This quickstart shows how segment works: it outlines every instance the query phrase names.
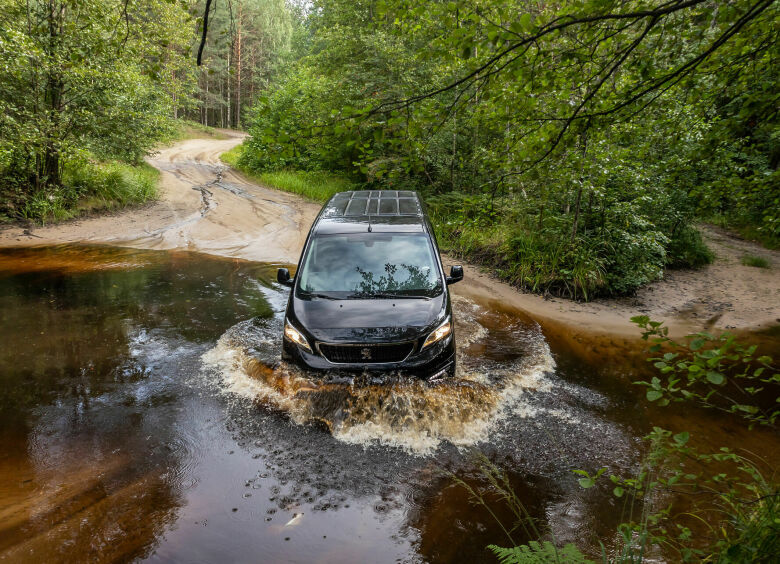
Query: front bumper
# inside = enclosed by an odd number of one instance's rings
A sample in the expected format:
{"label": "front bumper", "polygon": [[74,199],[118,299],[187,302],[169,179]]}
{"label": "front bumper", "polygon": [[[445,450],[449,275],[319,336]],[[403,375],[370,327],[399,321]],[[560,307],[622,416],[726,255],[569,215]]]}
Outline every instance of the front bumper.
{"label": "front bumper", "polygon": [[[455,370],[455,351],[454,336],[450,335],[447,339],[422,350],[418,350],[419,343],[415,344],[415,348],[411,354],[401,362],[383,363],[335,363],[329,361],[319,353],[315,345],[314,352],[309,352],[283,337],[282,359],[295,364],[304,369],[318,371],[365,372],[394,372],[426,379],[433,378],[438,379],[445,376],[454,376]],[[353,345],[358,343],[343,343]]]}

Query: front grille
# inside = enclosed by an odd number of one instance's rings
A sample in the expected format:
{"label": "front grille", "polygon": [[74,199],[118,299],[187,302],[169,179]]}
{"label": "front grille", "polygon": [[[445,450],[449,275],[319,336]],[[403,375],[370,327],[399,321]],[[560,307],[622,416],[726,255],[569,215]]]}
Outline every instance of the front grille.
{"label": "front grille", "polygon": [[318,344],[321,353],[330,363],[349,363],[368,364],[401,362],[411,353],[414,345],[411,341],[406,343],[351,345]]}

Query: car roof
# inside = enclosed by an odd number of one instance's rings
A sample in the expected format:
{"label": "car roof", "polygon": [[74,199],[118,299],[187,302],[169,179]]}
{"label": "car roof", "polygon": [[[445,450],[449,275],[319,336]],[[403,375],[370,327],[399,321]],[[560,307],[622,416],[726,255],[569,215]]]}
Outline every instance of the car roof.
{"label": "car roof", "polygon": [[425,216],[421,200],[416,192],[404,190],[360,190],[336,193],[323,207],[313,229],[316,233],[343,233],[368,231],[369,225],[374,232],[425,232]]}

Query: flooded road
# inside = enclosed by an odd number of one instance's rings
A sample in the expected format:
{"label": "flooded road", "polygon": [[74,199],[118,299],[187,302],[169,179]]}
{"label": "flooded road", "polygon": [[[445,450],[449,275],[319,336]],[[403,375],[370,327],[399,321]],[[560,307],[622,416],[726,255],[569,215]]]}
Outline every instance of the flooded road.
{"label": "flooded road", "polygon": [[[485,492],[496,516],[511,525],[510,511],[488,491],[481,457],[502,468],[540,529],[597,554],[600,540],[611,540],[622,515],[608,488],[580,489],[572,469],[608,467],[611,473],[631,473],[644,453],[641,438],[662,416],[665,426],[686,428],[712,445],[733,444],[768,452],[779,446],[776,437],[743,431],[711,413],[647,412],[641,392],[630,384],[646,366],[603,345],[603,355],[579,356],[567,348],[565,340],[515,311],[504,311],[458,295],[454,302],[460,371],[454,380],[433,386],[398,379],[380,383],[368,376],[317,378],[279,363],[281,323],[288,290],[272,282],[278,265],[174,251],[150,251],[94,246],[63,246],[0,251],[0,562],[130,561],[248,562],[493,562],[486,544],[510,544],[491,514],[473,503],[462,483]],[[515,543],[530,540],[521,530],[512,533]]]}

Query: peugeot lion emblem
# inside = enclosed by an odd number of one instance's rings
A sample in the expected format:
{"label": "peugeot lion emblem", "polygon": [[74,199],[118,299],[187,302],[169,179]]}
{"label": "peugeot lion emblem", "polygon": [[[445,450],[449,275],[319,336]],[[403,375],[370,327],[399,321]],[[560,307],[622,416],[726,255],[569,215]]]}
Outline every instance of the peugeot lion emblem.
{"label": "peugeot lion emblem", "polygon": [[361,358],[364,360],[370,360],[372,356],[371,353],[371,349],[367,348],[362,348],[360,352],[361,352]]}

